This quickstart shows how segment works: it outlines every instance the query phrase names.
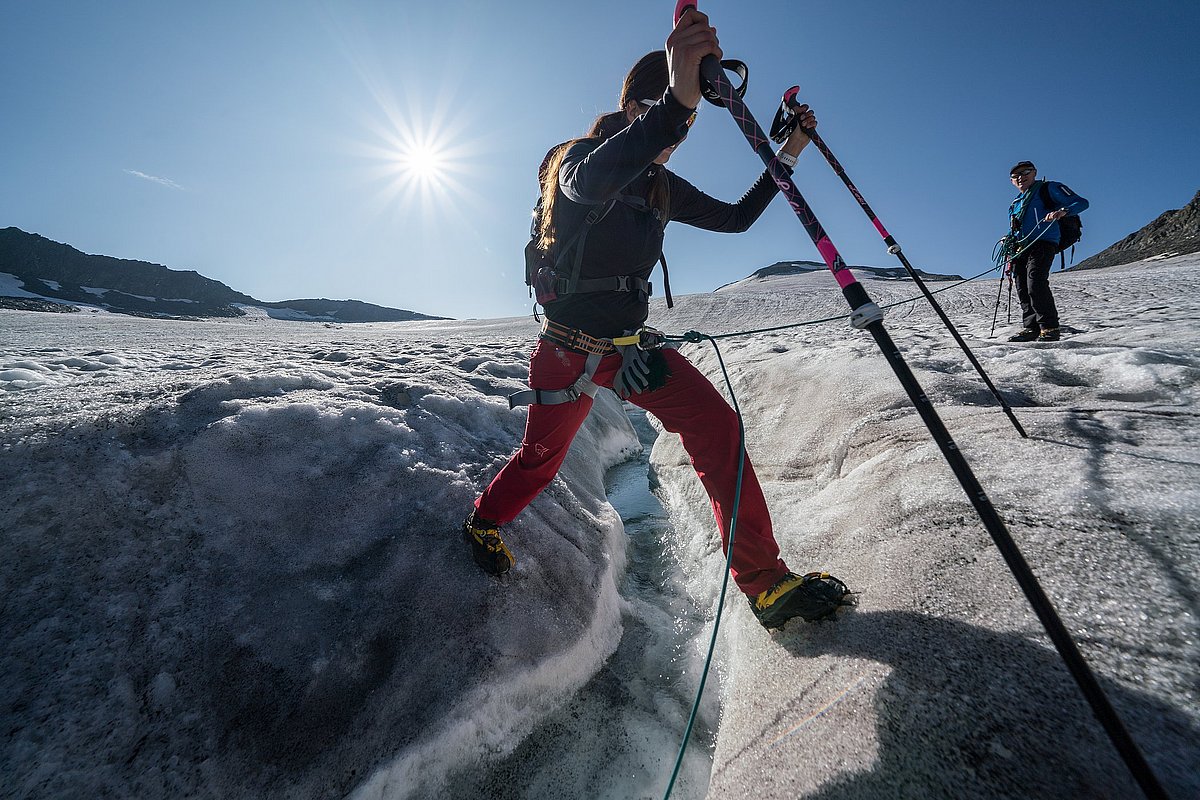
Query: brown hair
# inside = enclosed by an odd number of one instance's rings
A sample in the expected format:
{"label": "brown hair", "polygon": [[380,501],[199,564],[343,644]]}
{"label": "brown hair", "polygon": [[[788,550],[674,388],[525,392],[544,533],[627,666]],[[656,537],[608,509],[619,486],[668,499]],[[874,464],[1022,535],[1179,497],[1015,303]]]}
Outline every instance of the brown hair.
{"label": "brown hair", "polygon": [[[659,50],[645,54],[631,69],[624,80],[618,99],[619,110],[600,115],[593,123],[587,135],[558,145],[548,153],[539,170],[539,181],[541,188],[541,215],[538,221],[538,248],[548,252],[556,238],[554,216],[561,165],[569,148],[576,143],[588,139],[606,139],[629,125],[625,109],[629,101],[657,100],[663,96],[669,84],[669,75],[665,51]],[[647,200],[649,205],[658,210],[664,222],[669,216],[669,184],[664,170],[660,169],[656,174]]]}

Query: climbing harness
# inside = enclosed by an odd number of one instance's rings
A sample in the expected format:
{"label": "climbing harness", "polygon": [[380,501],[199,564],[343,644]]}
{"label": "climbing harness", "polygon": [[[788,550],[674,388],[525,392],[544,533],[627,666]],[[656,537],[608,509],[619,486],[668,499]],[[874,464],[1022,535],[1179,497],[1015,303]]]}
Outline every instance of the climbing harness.
{"label": "climbing harness", "polygon": [[602,359],[601,355],[588,354],[583,372],[572,385],[564,389],[556,390],[530,389],[515,393],[508,397],[510,410],[519,406],[536,404],[551,405],[574,402],[582,396],[594,397],[600,387],[591,380]]}
{"label": "climbing harness", "polygon": [[616,340],[594,337],[578,329],[574,329],[554,322],[547,318],[543,323],[540,338],[569,349],[585,353],[603,356],[614,353]]}
{"label": "climbing harness", "polygon": [[[510,409],[526,405],[553,405],[574,402],[584,395],[594,398],[599,388],[592,379],[603,358],[618,353],[622,348],[632,346],[641,351],[659,350],[668,344],[668,337],[656,329],[644,326],[637,330],[613,339],[594,337],[580,330],[566,327],[545,318],[539,338],[570,350],[587,354],[583,372],[572,385],[564,389],[550,390],[532,388],[507,396]],[[652,383],[648,389],[659,388]]]}

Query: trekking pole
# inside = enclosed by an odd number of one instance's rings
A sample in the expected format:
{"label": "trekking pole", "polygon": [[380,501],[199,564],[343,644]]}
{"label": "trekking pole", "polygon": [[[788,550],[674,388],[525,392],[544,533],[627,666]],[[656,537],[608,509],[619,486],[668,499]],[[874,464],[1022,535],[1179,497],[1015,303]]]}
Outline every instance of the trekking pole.
{"label": "trekking pole", "polygon": [[1011,324],[1012,295],[1013,291],[1013,278],[1010,271],[1008,278],[1007,316],[1007,322]]}
{"label": "trekking pole", "polygon": [[[912,266],[895,239],[886,229],[832,152],[815,129],[807,129],[803,132],[820,151],[830,166],[846,186],[883,239],[889,253],[896,256],[910,277],[927,300],[995,398],[1021,437],[1029,437],[1008,404],[999,392],[961,335]],[[771,127],[770,136],[777,143],[782,144],[800,121],[795,111],[800,104],[796,99],[800,86],[793,86],[784,93],[780,108]]]}
{"label": "trekking pole", "polygon": [[[866,328],[872,335],[976,511],[1079,688],[1143,792],[1152,800],[1168,797],[1120,719],[989,498],[908,365],[882,324],[883,314],[845,264],[838,251],[770,147],[768,139],[727,78],[716,56],[708,55],[702,61],[700,69],[706,99],[727,108],[753,150],[758,154],[823,258],[852,310],[850,318],[855,328]],[[673,18],[676,24],[687,9],[696,7],[696,0],[678,0]]]}
{"label": "trekking pole", "polygon": [[994,247],[992,256],[993,262],[1000,273],[996,304],[994,310],[992,327],[988,338],[993,338],[1006,275],[1010,275],[1011,265],[1012,239],[1011,234],[1000,238]]}
{"label": "trekking pole", "polygon": [[993,337],[996,324],[998,317],[998,312],[1005,281],[1005,272],[1004,268],[1001,268],[997,297],[995,305],[992,326],[989,334],[989,338]]}

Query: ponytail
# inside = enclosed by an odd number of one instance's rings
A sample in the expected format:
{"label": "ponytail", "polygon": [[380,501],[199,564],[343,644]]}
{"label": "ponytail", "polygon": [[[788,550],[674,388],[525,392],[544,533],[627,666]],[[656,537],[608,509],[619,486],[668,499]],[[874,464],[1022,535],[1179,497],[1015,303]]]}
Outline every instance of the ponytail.
{"label": "ponytail", "polygon": [[[558,194],[560,170],[567,151],[576,143],[590,139],[605,140],[630,125],[624,109],[600,115],[593,123],[587,135],[558,145],[547,154],[539,170],[540,198],[540,216],[537,222],[537,247],[548,254],[556,241],[556,227],[554,223],[554,215]],[[670,196],[669,183],[665,169],[660,168],[656,171],[646,203],[658,211],[664,225],[669,216]],[[628,93],[629,80],[622,94]]]}

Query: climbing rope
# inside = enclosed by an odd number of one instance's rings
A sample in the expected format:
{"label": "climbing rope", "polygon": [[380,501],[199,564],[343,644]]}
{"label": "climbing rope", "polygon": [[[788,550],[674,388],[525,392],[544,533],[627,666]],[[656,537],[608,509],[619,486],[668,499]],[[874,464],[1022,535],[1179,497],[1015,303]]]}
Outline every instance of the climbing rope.
{"label": "climbing rope", "polygon": [[[713,342],[715,347],[715,340],[785,330],[805,326],[849,319],[849,313],[839,315],[769,327],[739,331],[721,334],[708,334],[692,331],[682,334],[664,334],[664,338],[669,341],[681,341],[695,343],[707,340]],[[995,266],[982,272],[931,292],[929,294],[937,294],[952,289],[979,278],[995,270]],[[923,299],[924,295],[915,296],[884,305],[879,308],[885,309],[896,307]]]}
{"label": "climbing rope", "polygon": [[[737,481],[730,518],[730,528],[726,546],[726,556],[724,570],[712,632],[699,682],[674,766],[662,800],[669,800],[679,774],[699,709],[714,655],[729,582],[745,460],[745,429],[743,417],[730,376],[717,343],[721,339],[771,332],[847,319],[848,313],[834,316],[777,326],[720,334],[708,334],[693,330],[680,334],[663,334],[664,340],[697,343],[708,341],[713,347],[738,422],[739,444]],[[930,294],[949,290],[992,272],[994,268],[990,269],[937,290]],[[890,308],[923,299],[923,294],[881,306]]]}
{"label": "climbing rope", "polygon": [[679,773],[701,701],[714,653],[729,581],[745,461],[745,430],[743,418],[729,374],[722,357],[715,337],[690,330],[685,336],[687,341],[698,342],[708,340],[712,345],[722,372],[738,422],[739,443],[737,481],[730,518],[730,527],[726,545],[726,555],[724,571],[710,642],[694,700],[677,757],[663,800],[669,799]]}
{"label": "climbing rope", "polygon": [[[1027,237],[1018,240],[1012,233],[999,239],[993,249],[993,262],[996,269],[1003,269],[1004,263],[1009,262],[1021,255],[1050,230],[1054,222],[1045,223],[1039,221]],[[1014,252],[1008,253],[1008,247],[1012,245],[1019,245],[1025,243]],[[1044,223],[1045,228],[1039,230]]]}

